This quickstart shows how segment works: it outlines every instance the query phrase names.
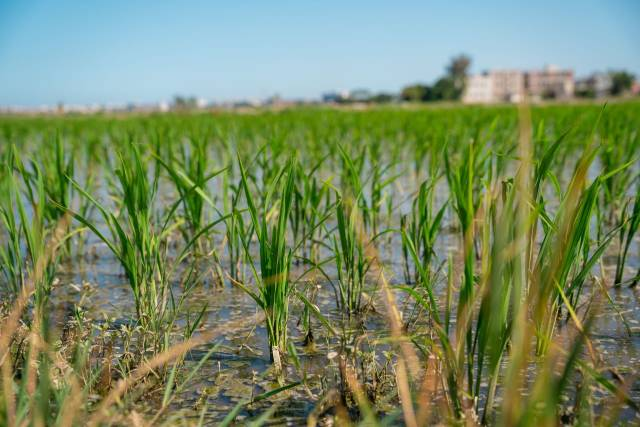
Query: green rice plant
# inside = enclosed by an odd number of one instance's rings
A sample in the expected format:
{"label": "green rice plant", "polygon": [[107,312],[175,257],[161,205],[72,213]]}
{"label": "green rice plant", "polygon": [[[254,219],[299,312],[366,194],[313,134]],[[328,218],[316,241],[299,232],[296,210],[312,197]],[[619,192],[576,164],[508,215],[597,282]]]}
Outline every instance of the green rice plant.
{"label": "green rice plant", "polygon": [[[475,328],[475,334],[471,360],[476,360],[475,373],[473,396],[477,398],[481,395],[481,383],[488,383],[482,420],[486,424],[492,412],[502,363],[510,339],[514,316],[518,313],[516,309],[524,286],[522,273],[525,267],[526,253],[513,248],[524,244],[526,234],[519,234],[527,228],[522,223],[520,215],[525,198],[520,193],[524,189],[511,182],[502,182],[499,196],[492,199],[488,198],[485,205],[486,215],[483,237],[480,281],[478,290],[480,302]],[[476,413],[480,413],[479,401],[476,400]]]}
{"label": "green rice plant", "polygon": [[[37,168],[32,163],[32,169],[41,171],[43,176],[43,180],[45,184],[45,188],[48,198],[65,207],[70,208],[73,198],[73,187],[66,176],[74,177],[75,159],[73,150],[66,150],[61,136],[57,134],[54,146],[44,150],[38,161],[39,167]],[[52,204],[47,203],[46,211],[46,215],[49,222],[54,223],[62,217],[65,213]]]}
{"label": "green rice plant", "polygon": [[473,144],[467,144],[464,149],[458,168],[452,167],[446,152],[444,156],[445,164],[445,171],[451,194],[452,204],[458,218],[463,241],[463,259],[464,266],[463,275],[456,315],[458,336],[461,331],[466,331],[465,343],[466,347],[466,363],[459,359],[458,363],[467,365],[467,376],[469,380],[467,384],[469,393],[473,394],[473,333],[470,325],[473,308],[473,302],[475,298],[475,267],[476,257],[475,242],[476,234],[475,217],[479,204],[477,192],[474,187],[482,176],[483,164],[486,157],[477,152],[478,148]]}
{"label": "green rice plant", "polygon": [[351,156],[342,145],[338,144],[337,149],[338,147],[341,163],[340,171],[342,172],[340,179],[341,191],[342,196],[357,201],[357,206],[360,210],[360,214],[366,229],[370,223],[370,211],[365,194],[365,184],[363,176],[365,170],[366,152],[366,146],[362,146],[362,151],[355,157]]}
{"label": "green rice plant", "polygon": [[[623,165],[613,171],[599,176],[584,190],[587,172],[597,150],[593,149],[586,151],[580,160],[568,189],[554,218],[545,231],[545,236],[539,249],[530,280],[532,297],[536,298],[537,340],[537,354],[541,355],[545,353],[552,338],[561,306],[565,306],[568,311],[576,306],[588,275],[615,235],[617,229],[610,232],[600,241],[593,251],[591,250],[590,231],[591,220],[596,210],[597,197],[603,182],[629,165]],[[568,307],[557,289],[561,289],[570,305]]]}
{"label": "green rice plant", "polygon": [[355,202],[352,206],[342,198],[336,207],[337,227],[337,237],[333,235],[333,245],[336,269],[338,275],[337,298],[337,307],[341,312],[349,317],[361,313],[364,307],[363,302],[363,296],[365,289],[367,275],[374,261],[373,257],[367,253],[367,246],[369,242],[365,242],[362,220],[359,216],[360,212]]}
{"label": "green rice plant", "polygon": [[[405,228],[401,232],[404,245],[409,255],[413,260],[417,272],[420,276],[420,293],[416,286],[397,286],[397,288],[409,294],[421,308],[425,310],[430,316],[430,324],[438,338],[439,347],[436,352],[443,361],[443,380],[447,385],[447,395],[451,405],[452,416],[459,418],[462,414],[462,399],[460,394],[463,389],[461,382],[464,372],[464,358],[460,358],[456,353],[456,349],[449,335],[449,324],[451,316],[451,307],[447,302],[443,320],[440,313],[440,309],[434,288],[433,278],[424,267],[416,248]],[[456,334],[459,341],[463,342],[463,335]],[[458,352],[465,347],[457,346]],[[447,301],[451,294],[447,293]]]}
{"label": "green rice plant", "polygon": [[[432,276],[432,261],[435,254],[435,245],[436,241],[448,203],[446,201],[437,212],[434,209],[435,201],[434,199],[437,182],[437,177],[433,177],[428,181],[424,181],[420,186],[418,193],[412,203],[412,209],[410,215],[404,215],[401,219],[401,229],[406,231],[406,234],[411,241],[416,250],[420,255],[422,266],[426,270],[428,275]],[[420,278],[418,271],[414,268],[413,275],[410,269],[410,260],[409,251],[403,239],[402,250],[405,267],[405,278],[407,282],[419,283]]]}
{"label": "green rice plant", "polygon": [[304,170],[298,164],[297,181],[295,187],[293,204],[290,221],[294,241],[301,241],[301,258],[312,263],[318,262],[318,253],[322,240],[320,234],[322,230],[320,226],[321,222],[328,213],[327,207],[331,207],[329,188],[328,183],[320,184],[315,174],[326,158],[324,157],[309,170]]}
{"label": "green rice plant", "polygon": [[[54,224],[55,228],[47,227],[47,204],[44,180],[36,165],[33,177],[26,173],[22,162],[14,151],[5,158],[5,170],[2,176],[2,194],[0,198],[0,213],[2,232],[5,236],[5,243],[0,248],[0,268],[9,294],[15,299],[25,288],[29,277],[38,278],[33,284],[35,309],[37,313],[43,313],[48,302],[55,276],[56,267],[60,256],[52,257],[47,256],[49,245],[57,246],[59,241],[65,241],[69,236],[65,236],[67,229],[61,230],[59,224]],[[67,223],[61,219],[59,223]],[[16,171],[22,171],[19,176]]]}
{"label": "green rice plant", "polygon": [[[624,270],[628,256],[628,252],[640,226],[640,192],[639,190],[633,200],[633,206],[629,215],[628,211],[632,200],[628,200],[623,207],[620,221],[619,230],[620,249],[617,255],[615,275],[614,282],[614,286],[620,286],[623,281]],[[631,283],[633,285],[638,282],[638,278],[634,278]]]}
{"label": "green rice plant", "polygon": [[10,152],[6,152],[3,161],[2,175],[0,181],[2,187],[0,190],[0,217],[2,220],[2,233],[4,242],[0,248],[0,256],[2,259],[0,266],[3,278],[3,284],[6,288],[8,294],[14,297],[23,289],[26,276],[27,265],[23,262],[22,243],[23,228],[21,223],[17,218],[14,207],[23,203],[22,198],[17,188],[16,179],[14,175],[13,158]]}
{"label": "green rice plant", "polygon": [[[208,195],[206,191],[208,182],[223,172],[224,168],[210,173],[206,145],[204,138],[196,139],[192,138],[189,151],[181,144],[181,160],[177,160],[171,152],[170,162],[166,162],[156,154],[155,159],[166,169],[172,182],[177,190],[179,197],[175,205],[180,205],[187,224],[187,228],[180,228],[186,243],[198,236],[196,240],[196,246],[201,254],[207,249],[214,262],[214,273],[218,284],[222,285],[224,281],[220,260],[216,249],[205,246],[203,240],[207,235],[200,232],[207,222],[205,215],[205,204],[217,211],[214,201]],[[169,210],[173,213],[175,206]]]}
{"label": "green rice plant", "polygon": [[342,164],[341,189],[343,196],[353,198],[357,203],[365,230],[376,236],[379,232],[380,214],[386,198],[386,188],[392,184],[401,174],[394,174],[390,176],[386,176],[394,164],[383,165],[373,154],[369,156],[370,168],[370,173],[365,176],[367,161],[367,145],[363,146],[357,157],[353,157],[342,145],[338,144],[338,148]]}
{"label": "green rice plant", "polygon": [[237,282],[242,282],[244,278],[241,262],[243,258],[243,246],[242,242],[243,236],[250,234],[251,232],[248,228],[251,223],[246,224],[241,214],[241,211],[238,205],[243,191],[242,184],[231,184],[229,178],[229,173],[223,174],[223,207],[226,218],[224,222],[226,229],[226,244],[229,261],[229,274],[232,279]]}
{"label": "green rice plant", "polygon": [[215,206],[213,200],[208,196],[206,189],[210,180],[224,172],[225,168],[211,172],[206,140],[202,138],[190,138],[188,146],[181,144],[179,158],[170,152],[170,161],[165,161],[156,154],[155,159],[166,169],[173,184],[178,192],[180,203],[190,232],[185,234],[185,241],[189,241],[206,224],[205,211],[205,205]]}
{"label": "green rice plant", "polygon": [[[291,213],[295,178],[295,168],[292,160],[274,177],[268,188],[260,215],[256,206],[250,189],[246,172],[239,157],[238,162],[241,175],[241,181],[253,227],[259,246],[260,269],[259,273],[252,261],[250,263],[257,285],[257,293],[240,283],[236,284],[249,295],[264,312],[269,346],[270,359],[280,371],[280,355],[285,354],[287,346],[287,327],[289,312],[289,299],[294,289],[294,284],[290,281],[289,274],[292,258],[292,249],[287,246],[287,223]],[[249,245],[252,235],[246,235],[242,238],[247,257],[250,259]],[[271,200],[276,191],[280,191],[280,196],[276,206],[271,207]],[[269,217],[275,218],[275,224],[269,224]],[[270,214],[272,208],[278,211]]]}
{"label": "green rice plant", "polygon": [[[598,121],[602,141],[598,156],[602,172],[608,173],[617,169],[625,163],[632,163],[637,160],[637,153],[638,135],[636,129],[616,125],[610,126],[608,122],[601,117]],[[610,223],[615,223],[621,215],[626,192],[631,185],[634,178],[634,171],[630,167],[610,177],[603,185],[600,199],[603,211],[607,213],[606,220]]]}
{"label": "green rice plant", "polygon": [[390,162],[384,167],[380,160],[382,157],[380,152],[373,151],[370,156],[371,161],[370,188],[370,200],[367,217],[371,225],[371,234],[376,235],[380,232],[381,212],[386,199],[389,203],[391,198],[388,193],[387,188],[393,184],[403,173],[389,174],[394,164]]}
{"label": "green rice plant", "polygon": [[[415,285],[397,287],[413,297],[417,304],[429,314],[430,325],[438,340],[431,345],[431,351],[442,360],[447,394],[452,416],[457,419],[463,416],[465,409],[473,408],[474,413],[480,414],[481,384],[489,384],[483,412],[483,419],[490,415],[497,386],[502,358],[508,343],[512,318],[512,286],[517,267],[518,258],[511,258],[508,247],[513,243],[515,222],[514,208],[516,200],[514,186],[505,181],[501,193],[506,197],[495,198],[494,193],[490,191],[485,192],[482,211],[486,216],[479,219],[478,223],[482,224],[481,268],[476,281],[473,299],[467,307],[467,312],[462,314],[466,320],[465,326],[457,325],[451,337],[450,326],[452,317],[453,271],[450,260],[446,297],[446,301],[438,301],[435,289],[436,280],[430,269],[430,265],[425,264],[414,240],[406,228],[402,230],[403,245],[414,264],[419,278]],[[464,289],[460,289],[457,296],[458,313],[462,303],[467,296]],[[471,345],[467,345],[467,338],[472,335]]]}
{"label": "green rice plant", "polygon": [[124,155],[120,154],[120,164],[115,174],[118,179],[121,192],[123,209],[119,217],[115,215],[72,180],[74,187],[97,208],[110,234],[103,234],[94,222],[73,211],[69,211],[74,218],[94,232],[107,246],[120,263],[124,270],[133,294],[137,319],[144,332],[141,348],[147,349],[147,336],[151,337],[149,344],[153,353],[168,348],[168,334],[176,316],[177,307],[170,289],[170,278],[173,270],[184,258],[197,239],[211,228],[216,222],[200,230],[178,255],[171,265],[167,260],[167,252],[166,238],[170,231],[169,220],[180,200],[176,203],[161,227],[156,226],[153,215],[153,202],[158,184],[149,180],[144,163],[137,147],[132,144],[129,154],[131,159],[125,159]]}

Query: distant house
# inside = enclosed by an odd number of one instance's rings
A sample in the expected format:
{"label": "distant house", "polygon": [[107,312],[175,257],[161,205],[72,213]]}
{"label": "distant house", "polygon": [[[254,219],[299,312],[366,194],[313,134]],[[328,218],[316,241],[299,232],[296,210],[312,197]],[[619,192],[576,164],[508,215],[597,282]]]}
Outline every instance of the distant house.
{"label": "distant house", "polygon": [[576,93],[584,96],[600,98],[604,97],[610,94],[613,83],[609,73],[602,72],[598,72],[592,74],[589,76],[576,82]]}
{"label": "distant house", "polygon": [[565,100],[573,98],[575,88],[573,70],[563,70],[553,66],[549,66],[541,70],[529,71],[525,73],[525,86],[527,94],[534,100],[547,99],[554,99]]}
{"label": "distant house", "polygon": [[325,103],[336,103],[343,102],[349,99],[349,92],[347,91],[341,91],[339,92],[335,91],[331,91],[333,92],[328,92],[322,95],[322,101]]}
{"label": "distant house", "polygon": [[523,99],[525,91],[525,82],[524,75],[521,71],[513,70],[498,70],[490,73],[493,79],[493,95],[496,102],[519,102]]}
{"label": "distant house", "polygon": [[545,99],[571,99],[575,93],[573,70],[561,70],[554,67],[547,67],[542,70],[521,71],[517,70],[493,70],[476,75],[472,75],[467,78],[465,90],[462,99],[464,103],[481,103],[520,102],[527,96],[534,101]]}
{"label": "distant house", "polygon": [[488,103],[511,102],[519,102],[523,97],[525,92],[524,81],[524,73],[517,70],[493,70],[477,75],[472,75],[468,77],[464,94],[462,100],[466,103]]}
{"label": "distant house", "polygon": [[472,104],[475,103],[489,103],[494,102],[493,78],[490,74],[485,72],[485,73],[469,76],[466,83],[466,89],[463,98],[463,102]]}

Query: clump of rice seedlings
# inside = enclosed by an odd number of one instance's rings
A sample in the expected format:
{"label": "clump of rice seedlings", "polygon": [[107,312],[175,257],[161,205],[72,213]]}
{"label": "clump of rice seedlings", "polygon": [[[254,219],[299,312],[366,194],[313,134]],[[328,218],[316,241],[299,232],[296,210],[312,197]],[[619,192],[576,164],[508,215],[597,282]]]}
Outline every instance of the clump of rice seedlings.
{"label": "clump of rice seedlings", "polygon": [[[592,218],[596,211],[597,197],[602,184],[622,168],[599,176],[584,190],[588,170],[597,150],[587,150],[579,162],[569,187],[551,224],[545,227],[545,234],[532,270],[531,285],[531,296],[536,299],[536,317],[538,325],[537,336],[537,355],[545,354],[554,333],[560,308],[564,305],[569,312],[576,306],[588,275],[615,235],[615,230],[601,239],[595,249],[591,250],[590,227]],[[548,221],[548,217],[543,217],[543,221]]]}
{"label": "clump of rice seedlings", "polygon": [[[630,213],[628,212],[632,202],[628,199],[622,210],[619,229],[619,233],[620,249],[617,256],[614,283],[615,286],[620,286],[623,282],[624,269],[626,264],[629,250],[637,232],[640,227],[640,191],[638,191],[633,201],[633,206]],[[638,278],[634,278],[631,283],[633,285],[638,282]]]}
{"label": "clump of rice seedlings", "polygon": [[301,258],[315,264],[318,260],[319,250],[322,239],[320,226],[327,214],[327,207],[331,207],[329,187],[326,183],[320,184],[315,174],[324,160],[324,158],[308,171],[304,170],[298,164],[297,180],[294,193],[294,200],[290,220],[294,241],[301,241]]}
{"label": "clump of rice seedlings", "polygon": [[[240,283],[236,284],[252,298],[264,312],[269,346],[270,358],[277,370],[281,370],[281,355],[285,354],[287,347],[287,328],[289,313],[289,299],[295,286],[290,280],[289,274],[292,258],[292,249],[287,244],[287,225],[291,212],[295,178],[295,170],[293,161],[289,162],[274,178],[268,187],[260,214],[256,206],[250,189],[246,172],[242,163],[238,157],[238,162],[241,175],[241,181],[253,227],[253,233],[242,237],[247,257],[251,259],[249,247],[252,234],[255,233],[259,247],[259,272],[252,261],[250,263],[257,285],[257,292]],[[280,192],[280,196],[275,205],[271,206],[272,197],[276,192]],[[272,225],[270,218],[275,219]]]}
{"label": "clump of rice seedlings", "polygon": [[168,328],[175,313],[170,305],[172,300],[169,284],[169,273],[165,255],[166,251],[167,221],[163,227],[156,227],[153,215],[153,202],[158,182],[149,180],[147,170],[137,147],[131,145],[128,158],[121,154],[118,167],[115,172],[122,196],[122,210],[120,216],[116,216],[73,181],[74,187],[97,208],[110,234],[102,233],[95,223],[79,214],[72,212],[75,218],[90,229],[103,241],[118,260],[123,268],[133,294],[137,320],[145,332],[141,348],[146,349],[146,338],[150,336],[152,352],[159,352],[168,345]]}
{"label": "clump of rice seedlings", "polygon": [[[454,418],[482,416],[482,423],[491,422],[502,369],[507,373],[504,388],[508,396],[498,417],[508,425],[527,420],[548,420],[556,414],[560,396],[567,387],[569,379],[580,362],[581,352],[587,342],[588,325],[581,322],[575,314],[576,297],[582,282],[610,239],[610,235],[591,252],[581,245],[590,245],[585,231],[593,212],[600,180],[607,179],[607,175],[601,176],[583,192],[581,183],[593,152],[588,152],[580,163],[564,200],[563,208],[573,201],[572,209],[561,208],[552,225],[545,226],[546,236],[538,255],[538,262],[545,265],[557,261],[560,266],[552,277],[552,269],[528,271],[528,253],[531,219],[540,210],[529,203],[534,181],[529,176],[526,148],[520,155],[524,159],[515,180],[503,180],[495,190],[487,188],[481,207],[473,216],[481,226],[480,266],[470,301],[463,284],[457,295],[457,326],[451,337],[449,329],[452,289],[449,281],[445,302],[438,301],[433,279],[424,266],[406,228],[401,231],[407,252],[414,260],[423,292],[409,286],[398,287],[413,296],[416,302],[430,314],[431,326],[438,341],[427,335],[424,350],[440,359],[450,410]],[[579,332],[576,340],[567,346],[567,355],[561,354],[547,327],[555,328],[560,303],[565,306]],[[531,396],[522,402],[507,391],[525,388],[525,371],[533,337],[537,337],[537,353],[546,355],[536,374]],[[458,207],[472,206],[472,194],[468,186],[462,185],[459,173],[452,185],[466,189],[468,203]],[[562,235],[564,244],[556,246],[552,256],[546,244]],[[544,298],[540,298],[540,286],[548,281],[555,285]],[[504,356],[509,351],[511,357],[503,367]],[[545,393],[553,393],[553,399],[545,399]],[[468,308],[460,315],[463,303]],[[480,397],[485,397],[482,410]],[[567,273],[558,273],[563,267]],[[474,163],[467,157],[468,164]]]}
{"label": "clump of rice seedlings", "polygon": [[386,197],[385,189],[398,178],[401,174],[386,176],[394,164],[383,165],[380,160],[371,155],[369,161],[370,174],[364,176],[367,169],[367,145],[363,146],[362,151],[355,157],[351,156],[342,145],[338,144],[339,152],[342,164],[341,188],[343,196],[356,200],[365,230],[373,235],[377,235],[379,230],[380,216]]}
{"label": "clump of rice seedlings", "polygon": [[242,268],[243,246],[242,242],[243,236],[249,234],[248,225],[246,225],[238,205],[243,191],[241,183],[237,185],[230,183],[229,173],[223,174],[223,198],[223,209],[226,218],[224,222],[226,230],[225,237],[227,251],[229,259],[228,265],[230,277],[235,281],[243,282],[244,276]]}
{"label": "clump of rice seedlings", "polygon": [[166,169],[173,184],[177,190],[179,197],[174,206],[169,209],[170,216],[180,205],[188,227],[180,227],[185,243],[195,238],[197,250],[201,254],[207,249],[214,262],[213,270],[217,284],[222,285],[224,281],[220,260],[216,249],[205,246],[203,239],[209,235],[201,232],[207,223],[205,215],[205,204],[217,211],[214,201],[208,195],[206,189],[209,182],[225,170],[225,168],[211,172],[209,165],[206,140],[202,138],[189,138],[190,146],[180,145],[180,159],[176,158],[171,150],[170,155],[170,160],[166,162],[156,154],[156,160]]}
{"label": "clump of rice seedlings", "polygon": [[3,170],[0,182],[2,185],[0,192],[0,216],[2,220],[2,227],[3,243],[0,247],[0,255],[2,259],[0,266],[0,270],[3,276],[3,284],[6,288],[7,293],[14,297],[23,289],[26,276],[26,271],[27,265],[23,262],[22,247],[22,241],[23,227],[14,211],[14,207],[23,203],[21,195],[17,190],[16,180],[13,169],[13,158],[9,152],[5,157],[3,164]]}
{"label": "clump of rice seedlings", "polygon": [[353,157],[339,144],[338,145],[341,163],[341,175],[340,179],[341,191],[342,196],[357,201],[357,206],[360,210],[360,214],[365,228],[371,223],[370,216],[370,212],[365,193],[365,186],[362,175],[364,175],[366,155],[366,145],[357,156]]}
{"label": "clump of rice seedlings", "polygon": [[410,268],[411,262],[406,240],[408,239],[414,247],[415,252],[420,255],[420,261],[428,276],[432,276],[432,262],[435,255],[435,248],[436,239],[440,230],[445,211],[448,203],[444,203],[438,211],[434,210],[435,201],[434,199],[437,182],[437,178],[433,177],[429,181],[425,181],[421,184],[417,195],[412,203],[412,209],[410,215],[404,215],[401,219],[401,228],[406,236],[402,244],[402,250],[405,267],[405,278],[407,282],[418,283],[421,277],[416,268],[411,273]]}
{"label": "clump of rice seedlings", "polygon": [[[370,200],[368,212],[368,220],[371,225],[371,233],[375,236],[381,231],[380,228],[382,210],[386,200],[387,206],[391,206],[391,199],[386,188],[393,184],[403,173],[390,174],[395,163],[390,162],[384,165],[380,159],[382,158],[379,145],[374,145],[370,147],[371,170],[370,179]],[[391,209],[387,209],[389,214]]]}
{"label": "clump of rice seedlings", "polygon": [[189,144],[180,144],[179,158],[170,150],[170,161],[164,161],[161,157],[156,156],[157,161],[166,169],[172,182],[179,194],[179,203],[182,207],[182,212],[185,217],[189,231],[184,233],[185,241],[191,240],[201,229],[206,224],[205,211],[205,205],[215,206],[213,201],[208,195],[206,191],[208,182],[226,169],[211,171],[206,141],[204,138],[189,138]]}
{"label": "clump of rice seedlings", "polygon": [[[27,174],[21,161],[13,151],[8,153],[5,159],[5,170],[2,177],[2,195],[0,199],[0,214],[2,231],[6,238],[5,243],[0,248],[0,269],[9,293],[14,299],[25,289],[29,277],[35,278],[33,284],[35,311],[42,313],[48,302],[55,276],[55,270],[59,257],[47,257],[47,250],[51,239],[66,240],[64,233],[66,229],[61,230],[59,224],[54,224],[55,230],[47,226],[47,205],[45,183],[36,164],[33,176]],[[61,219],[60,223],[68,224],[67,220]],[[19,176],[16,171],[22,171]]]}
{"label": "clump of rice seedlings", "polygon": [[[633,131],[628,128],[622,128],[618,126],[608,126],[607,121],[599,118],[598,123],[602,130],[600,135],[602,142],[598,157],[602,173],[608,173],[617,169],[622,165],[637,160],[637,149],[638,139],[637,130]],[[632,184],[634,173],[633,169],[628,168],[617,172],[602,184],[601,201],[602,209],[606,214],[605,219],[611,224],[615,223],[621,215],[626,192]]]}
{"label": "clump of rice seedlings", "polygon": [[362,222],[358,216],[359,211],[356,205],[351,206],[342,199],[336,208],[338,238],[333,237],[334,254],[338,276],[338,295],[337,304],[339,309],[349,317],[362,311],[363,305],[363,293],[365,289],[366,276],[372,264],[372,260],[366,253],[365,243],[363,243]]}
{"label": "clump of rice seedlings", "polygon": [[[475,187],[482,176],[484,161],[487,157],[483,157],[474,143],[470,143],[463,149],[462,158],[458,167],[454,168],[449,161],[449,157],[445,151],[445,171],[451,194],[452,204],[458,218],[462,237],[463,266],[463,275],[458,302],[456,318],[457,335],[462,341],[462,330],[467,332],[464,340],[466,348],[467,383],[469,395],[473,393],[474,388],[473,377],[473,333],[470,327],[473,308],[473,302],[475,298],[475,273],[476,251],[475,246],[476,232],[475,217],[480,202]],[[463,360],[458,360],[458,364],[463,364]]]}
{"label": "clump of rice seedlings", "polygon": [[[39,170],[41,171],[48,199],[66,208],[70,208],[74,196],[73,187],[70,182],[66,177],[74,177],[75,163],[75,158],[73,150],[66,150],[62,137],[58,134],[52,147],[47,144],[48,149],[45,148],[42,155],[39,159],[37,168],[32,163],[32,170]],[[64,211],[57,208],[55,204],[47,203],[46,214],[49,222],[54,223],[64,215]]]}

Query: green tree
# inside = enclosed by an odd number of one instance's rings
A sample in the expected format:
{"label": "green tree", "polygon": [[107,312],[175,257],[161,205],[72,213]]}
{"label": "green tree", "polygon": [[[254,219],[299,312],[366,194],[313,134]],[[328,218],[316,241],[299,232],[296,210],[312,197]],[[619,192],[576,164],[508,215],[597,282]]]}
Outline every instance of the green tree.
{"label": "green tree", "polygon": [[393,101],[394,97],[392,94],[382,92],[377,94],[370,98],[370,101],[376,103],[389,103]]}
{"label": "green tree", "polygon": [[[439,90],[443,91],[447,95],[441,99],[456,100],[460,98],[464,90],[466,80],[471,62],[471,58],[465,54],[461,54],[452,58],[449,65],[446,68],[446,77],[439,80],[436,84],[440,83],[441,88]],[[455,90],[451,91],[449,87],[452,84]],[[451,81],[449,83],[442,80],[447,78]]]}
{"label": "green tree", "polygon": [[401,99],[407,101],[417,102],[424,101],[430,89],[427,85],[419,84],[415,84],[408,86],[404,87],[401,92]]}
{"label": "green tree", "polygon": [[452,77],[449,76],[438,79],[433,87],[433,95],[432,93],[433,100],[455,100],[459,99],[462,93],[463,88],[458,88],[455,81]]}
{"label": "green tree", "polygon": [[612,84],[611,89],[611,95],[619,95],[630,90],[634,80],[634,75],[624,70],[618,71],[611,71],[610,74]]}
{"label": "green tree", "polygon": [[188,110],[197,108],[197,101],[195,97],[187,97],[176,95],[173,101],[173,108],[179,110]]}

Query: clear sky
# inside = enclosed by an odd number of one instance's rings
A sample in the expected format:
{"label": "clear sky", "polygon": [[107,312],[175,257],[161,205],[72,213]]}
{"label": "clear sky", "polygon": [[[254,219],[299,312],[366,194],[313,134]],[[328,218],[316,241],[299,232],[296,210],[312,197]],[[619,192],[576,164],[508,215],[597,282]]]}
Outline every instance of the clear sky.
{"label": "clear sky", "polygon": [[265,97],[276,93],[284,97],[318,97],[322,92],[334,89],[368,88],[375,91],[398,91],[405,83],[429,82],[440,75],[450,57],[463,51],[473,58],[472,71],[494,68],[527,68],[553,64],[574,69],[578,75],[609,68],[626,68],[640,76],[640,0],[444,1],[345,1],[262,1],[238,0],[193,2],[185,1],[92,0],[68,1],[0,0],[0,105],[33,106],[43,104],[148,102],[169,100],[176,94],[193,95],[213,100]]}

